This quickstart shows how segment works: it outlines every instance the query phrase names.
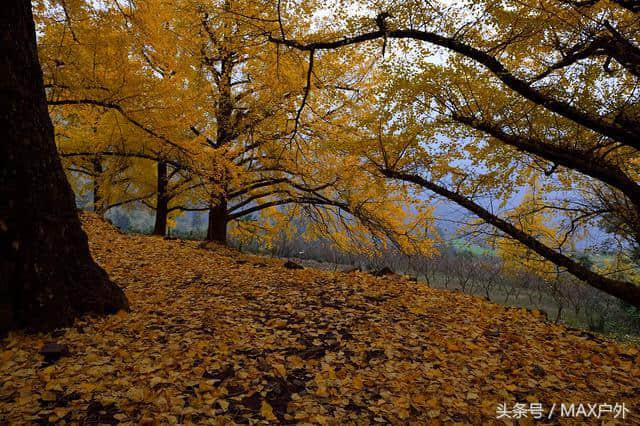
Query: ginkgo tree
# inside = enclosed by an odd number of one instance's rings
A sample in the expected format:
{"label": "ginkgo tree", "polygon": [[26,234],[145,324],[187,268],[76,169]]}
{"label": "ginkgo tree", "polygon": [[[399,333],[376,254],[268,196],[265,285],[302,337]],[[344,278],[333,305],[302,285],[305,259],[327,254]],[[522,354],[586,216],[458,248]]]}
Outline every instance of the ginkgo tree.
{"label": "ginkgo tree", "polygon": [[[322,233],[343,245],[349,239],[362,248],[392,243],[407,250],[432,250],[431,241],[419,238],[412,218],[403,213],[403,202],[412,200],[398,185],[382,181],[357,166],[357,156],[329,149],[317,140],[332,138],[338,123],[350,121],[358,92],[351,87],[367,70],[366,66],[345,74],[342,66],[347,62],[363,62],[360,51],[325,56],[321,67],[323,97],[310,94],[310,85],[319,83],[296,53],[274,50],[255,21],[274,22],[266,5],[243,1],[203,2],[186,0],[178,2],[152,1],[122,4],[114,0],[97,6],[90,2],[43,3],[41,18],[43,33],[40,49],[49,89],[49,102],[57,122],[59,149],[73,171],[82,160],[91,163],[104,158],[122,158],[113,164],[127,164],[126,179],[109,179],[111,206],[137,200],[156,209],[156,233],[164,234],[167,214],[201,210],[209,212],[207,239],[225,243],[228,229],[240,236],[251,232],[267,239],[272,229],[294,225],[289,216],[301,214],[310,218],[307,235]],[[309,28],[312,22],[299,20],[296,25]],[[260,214],[258,222],[239,219]],[[147,162],[157,162],[155,176]]]}
{"label": "ginkgo tree", "polygon": [[[381,58],[387,57],[385,84],[379,89],[387,94],[377,99],[390,118],[392,125],[360,126],[360,141],[380,139],[378,155],[370,155],[373,165],[387,178],[408,182],[457,203],[546,260],[595,287],[632,304],[640,305],[640,287],[628,278],[615,279],[588,268],[549,243],[540,240],[481,200],[480,196],[489,196],[504,207],[533,175],[545,180],[545,208],[565,217],[569,234],[602,222],[612,224],[609,229],[626,241],[620,248],[630,254],[638,244],[639,193],[638,158],[640,123],[638,119],[638,10],[626,2],[577,2],[549,0],[508,2],[349,2],[350,8],[335,21],[308,31],[289,35],[278,30],[278,25],[264,26],[265,34],[274,44],[318,56],[328,52],[358,46]],[[289,3],[288,14],[273,12],[280,22],[300,12],[299,4]],[[571,198],[559,201],[550,196],[568,190]],[[396,128],[403,115],[410,119],[403,129]],[[315,8],[305,12],[311,15],[322,12]],[[417,138],[415,125],[424,127]]]}
{"label": "ginkgo tree", "polygon": [[[254,3],[237,0],[207,3],[191,0],[175,2],[152,1],[122,4],[116,0],[99,5],[88,2],[59,2],[43,11],[41,52],[59,129],[71,136],[59,142],[63,153],[72,159],[86,141],[109,141],[94,154],[150,157],[158,163],[156,174],[130,173],[156,186],[156,194],[145,198],[145,183],[122,179],[127,189],[114,191],[122,201],[139,199],[156,209],[158,219],[172,211],[207,210],[209,215],[208,239],[226,242],[228,224],[235,222],[231,232],[257,232],[260,225],[267,234],[288,222],[283,209],[309,215],[313,227],[333,236],[340,235],[327,221],[346,230],[351,238],[361,234],[350,229],[356,223],[369,234],[374,229],[397,244],[405,238],[416,243],[416,222],[398,214],[400,202],[410,206],[418,195],[403,187],[402,182],[412,183],[458,203],[542,257],[597,288],[637,305],[639,286],[622,279],[612,279],[582,265],[559,247],[551,247],[478,200],[480,195],[489,195],[505,208],[527,181],[539,176],[548,195],[544,208],[564,217],[567,235],[603,222],[622,241],[622,250],[630,255],[638,245],[638,132],[636,11],[622,3],[553,1],[498,4],[491,2],[432,3],[339,2],[332,6],[337,20],[318,25],[316,18],[332,5],[309,2]],[[577,195],[561,202],[551,196],[565,190]],[[174,182],[164,176],[162,164],[171,162]],[[185,192],[169,197],[166,187],[171,183]],[[237,220],[259,212],[261,223]],[[81,138],[69,132],[79,122]],[[156,220],[158,234],[166,221]],[[104,28],[110,31],[100,38],[95,35]],[[76,147],[66,152],[64,142]],[[78,109],[85,112],[76,123]]]}

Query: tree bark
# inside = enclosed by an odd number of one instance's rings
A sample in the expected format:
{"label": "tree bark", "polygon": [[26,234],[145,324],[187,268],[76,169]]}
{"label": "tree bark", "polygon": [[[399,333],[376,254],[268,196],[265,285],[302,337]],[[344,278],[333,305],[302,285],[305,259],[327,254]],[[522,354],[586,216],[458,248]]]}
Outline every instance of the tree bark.
{"label": "tree bark", "polygon": [[[227,225],[229,220],[227,212],[227,201],[225,197],[221,197],[220,199],[213,201],[209,209],[208,228],[206,239],[209,241],[213,241],[227,245]],[[213,203],[217,202],[217,204]]]}
{"label": "tree bark", "polygon": [[154,228],[153,233],[155,235],[160,235],[164,236],[166,234],[169,198],[167,192],[168,181],[167,176],[167,163],[163,161],[157,161],[157,190],[156,211]]}
{"label": "tree bark", "polygon": [[53,127],[47,109],[42,73],[37,54],[35,29],[30,2],[26,0],[4,0],[0,22],[0,127],[5,132],[0,147],[0,334],[16,328],[31,331],[49,330],[69,325],[80,315],[88,313],[104,314],[113,313],[129,305],[122,290],[110,281],[105,271],[94,262],[89,252],[87,238],[81,227],[76,211],[74,196],[65,176],[55,147]]}

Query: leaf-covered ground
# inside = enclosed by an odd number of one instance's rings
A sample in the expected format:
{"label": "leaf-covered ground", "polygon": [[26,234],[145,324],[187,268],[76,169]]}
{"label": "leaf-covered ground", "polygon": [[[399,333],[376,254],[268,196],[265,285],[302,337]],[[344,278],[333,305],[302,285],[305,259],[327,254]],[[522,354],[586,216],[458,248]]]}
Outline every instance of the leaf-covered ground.
{"label": "leaf-covered ground", "polygon": [[[104,318],[81,320],[72,328],[47,335],[13,335],[3,342],[0,354],[0,423],[59,421],[93,423],[308,423],[321,424],[354,423],[477,423],[495,421],[498,403],[537,402],[549,407],[554,403],[626,403],[628,423],[640,423],[640,357],[637,348],[595,338],[549,323],[540,315],[519,309],[508,309],[468,295],[432,289],[396,276],[377,278],[365,273],[337,273],[315,270],[290,270],[282,267],[283,261],[243,255],[226,248],[198,248],[197,243],[122,234],[93,215],[82,216],[95,258],[106,268],[112,279],[125,289],[133,311]],[[71,354],[47,366],[39,352],[43,343],[51,341],[68,345]]]}

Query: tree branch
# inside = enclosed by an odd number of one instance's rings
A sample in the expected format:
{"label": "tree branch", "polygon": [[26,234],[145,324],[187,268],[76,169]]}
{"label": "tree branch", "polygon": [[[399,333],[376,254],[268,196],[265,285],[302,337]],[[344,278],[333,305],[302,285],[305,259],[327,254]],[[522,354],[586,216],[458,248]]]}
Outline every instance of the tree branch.
{"label": "tree branch", "polygon": [[590,285],[600,290],[635,306],[640,306],[640,287],[630,282],[611,279],[592,271],[579,263],[547,246],[505,220],[498,217],[470,199],[458,193],[453,192],[418,175],[403,173],[388,169],[380,170],[384,176],[416,184],[448,199],[463,207],[498,229],[521,243],[555,265],[565,268],[568,272]]}
{"label": "tree branch", "polygon": [[312,53],[317,50],[329,50],[385,37],[401,39],[411,39],[423,41],[446,48],[474,60],[488,69],[508,87],[532,102],[598,133],[616,140],[621,143],[640,150],[640,124],[634,122],[623,125],[585,112],[568,103],[549,96],[534,88],[526,81],[515,76],[497,59],[489,54],[453,38],[439,35],[432,32],[409,29],[398,29],[386,32],[374,31],[354,36],[344,37],[338,40],[303,43],[293,40],[275,38],[269,34],[269,41]]}
{"label": "tree branch", "polygon": [[184,148],[165,137],[148,128],[138,121],[129,116],[120,105],[104,101],[89,99],[76,99],[72,100],[68,99],[69,100],[47,100],[48,105],[90,105],[97,106],[118,111],[125,119],[148,134],[170,145],[183,153],[188,153],[188,151]]}

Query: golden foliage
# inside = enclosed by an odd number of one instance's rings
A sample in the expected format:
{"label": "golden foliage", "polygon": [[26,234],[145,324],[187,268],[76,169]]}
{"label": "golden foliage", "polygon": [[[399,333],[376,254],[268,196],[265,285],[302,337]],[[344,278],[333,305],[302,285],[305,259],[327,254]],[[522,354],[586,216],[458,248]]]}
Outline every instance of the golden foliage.
{"label": "golden foliage", "polygon": [[[393,245],[409,253],[433,254],[433,242],[423,236],[431,221],[430,209],[416,207],[412,196],[396,184],[372,175],[360,150],[351,150],[355,142],[348,132],[364,99],[365,84],[358,84],[370,70],[374,61],[355,48],[347,52],[323,54],[307,89],[306,59],[296,51],[279,49],[267,41],[260,26],[276,27],[266,3],[241,1],[215,2],[152,0],[125,5],[109,1],[100,7],[82,0],[56,5],[42,1],[35,14],[43,32],[39,45],[51,109],[56,126],[58,144],[77,191],[88,191],[91,186],[79,173],[96,183],[105,208],[132,200],[154,207],[156,176],[150,161],[166,161],[182,170],[172,179],[169,206],[174,218],[185,208],[206,208],[228,198],[232,223],[229,231],[239,239],[259,238],[267,247],[276,234],[299,231],[291,217],[306,217],[305,231],[308,238],[323,236],[343,249],[370,252]],[[296,31],[304,31],[313,25],[302,15],[296,18]],[[233,210],[235,206],[256,207],[249,221],[238,215],[248,209]],[[355,71],[344,74],[345,64],[358,64]],[[90,165],[98,160],[104,170],[95,173]],[[256,189],[251,185],[265,181],[276,182]]]}
{"label": "golden foliage", "polygon": [[[545,403],[599,401],[620,402],[636,408],[640,397],[634,389],[640,379],[640,353],[637,348],[590,337],[546,321],[539,313],[501,307],[472,296],[431,289],[396,276],[377,278],[365,273],[346,274],[307,269],[296,272],[282,268],[282,261],[243,255],[227,248],[198,249],[195,243],[121,234],[93,214],[82,216],[94,257],[105,267],[114,281],[125,289],[133,311],[104,318],[79,320],[73,327],[54,334],[29,336],[14,333],[4,342],[0,356],[0,419],[14,424],[40,421],[228,424],[254,422],[301,422],[317,424],[389,422],[393,424],[443,422],[485,423],[495,420],[497,404],[528,401]],[[48,339],[69,345],[71,354],[48,366],[43,364],[37,349]],[[626,420],[632,423],[640,420],[633,407]]]}

